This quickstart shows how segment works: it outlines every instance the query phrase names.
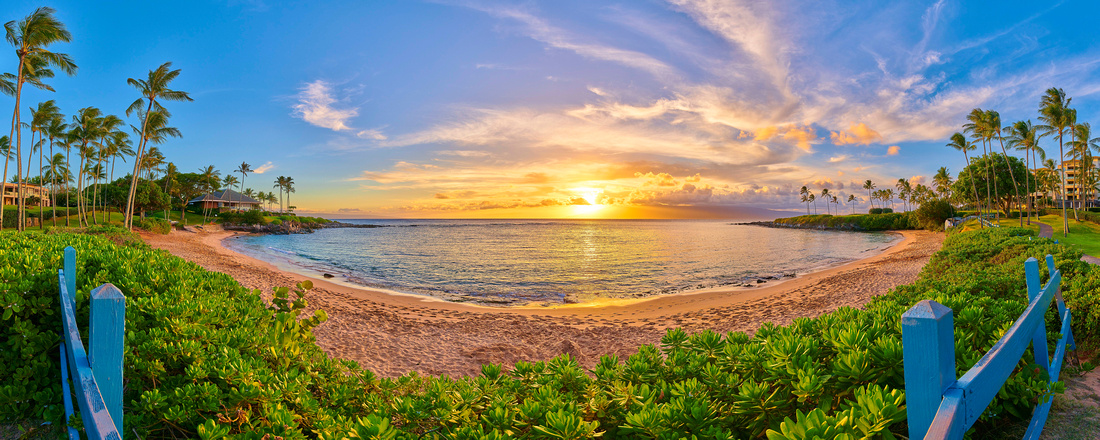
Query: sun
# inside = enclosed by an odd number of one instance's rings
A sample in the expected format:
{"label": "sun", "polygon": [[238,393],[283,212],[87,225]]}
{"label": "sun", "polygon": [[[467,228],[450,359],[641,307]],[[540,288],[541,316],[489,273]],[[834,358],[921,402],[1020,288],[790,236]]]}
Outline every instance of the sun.
{"label": "sun", "polygon": [[607,206],[602,204],[599,201],[602,190],[591,188],[575,188],[578,197],[584,200],[588,204],[576,204],[571,206],[573,214],[578,216],[589,217],[594,215]]}

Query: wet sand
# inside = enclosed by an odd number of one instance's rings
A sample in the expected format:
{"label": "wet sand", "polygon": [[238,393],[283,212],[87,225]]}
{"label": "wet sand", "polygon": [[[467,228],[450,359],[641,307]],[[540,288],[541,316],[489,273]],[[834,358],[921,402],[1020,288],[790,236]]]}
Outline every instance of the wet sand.
{"label": "wet sand", "polygon": [[635,352],[640,345],[658,343],[667,328],[680,327],[691,333],[704,330],[753,332],[766,321],[784,325],[799,317],[814,317],[843,306],[860,307],[872,297],[886,293],[894,286],[911,283],[943,241],[944,234],[921,231],[903,231],[904,240],[876,256],[780,282],[770,281],[753,288],[670,295],[638,300],[613,300],[574,305],[514,307],[505,308],[446,302],[426,297],[369,291],[281,270],[271,264],[229,250],[221,244],[239,233],[214,230],[191,232],[174,230],[170,235],[141,233],[148,244],[196,263],[209,270],[226,273],[248,288],[261,290],[268,298],[273,287],[291,285],[308,278],[316,286],[307,298],[311,308],[325,309],[330,319],[315,330],[318,344],[331,356],[353,360],[382,377],[393,377],[412,371],[430,375],[447,374],[453,376],[479,374],[481,364],[547,360],[566,352],[589,368],[605,353],[623,358]]}

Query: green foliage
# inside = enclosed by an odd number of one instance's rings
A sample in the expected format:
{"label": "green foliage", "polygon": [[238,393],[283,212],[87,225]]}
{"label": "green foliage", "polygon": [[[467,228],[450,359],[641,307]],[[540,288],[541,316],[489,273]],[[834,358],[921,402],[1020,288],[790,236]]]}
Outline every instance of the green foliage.
{"label": "green foliage", "polygon": [[899,213],[871,214],[863,214],[836,216],[830,215],[806,215],[788,218],[782,218],[774,220],[775,225],[804,228],[838,229],[860,231],[905,230],[919,228],[912,213]]}
{"label": "green foliage", "polygon": [[[985,200],[991,196],[995,204],[1004,214],[1008,215],[1014,199],[1017,186],[1021,196],[1036,191],[1036,177],[1027,170],[1021,159],[1011,156],[1007,159],[1012,168],[1011,174],[1006,164],[1005,155],[997,153],[993,153],[975,158],[971,158],[970,165],[960,172],[956,181],[952,186],[952,193],[957,198],[968,203],[975,203],[975,190],[980,200]],[[1014,187],[1012,177],[1013,173],[1016,179],[1016,187]]]}
{"label": "green foliage", "polygon": [[139,219],[134,222],[135,226],[152,232],[167,235],[171,230],[171,224],[169,220],[159,218],[147,217],[143,219]]}
{"label": "green foliage", "polygon": [[218,214],[218,217],[221,219],[222,223],[230,224],[251,225],[262,225],[266,223],[263,217],[263,213],[258,210],[250,210],[241,212],[233,211],[225,211]]}
{"label": "green foliage", "polygon": [[273,226],[278,226],[282,225],[283,221],[277,218],[275,219],[273,219],[269,224]]}
{"label": "green foliage", "polygon": [[870,214],[887,214],[892,213],[894,212],[892,208],[870,208],[868,212]]}
{"label": "green foliage", "polygon": [[913,214],[917,223],[921,228],[933,231],[942,231],[946,220],[955,216],[955,207],[945,200],[941,199],[934,199],[921,204]]}
{"label": "green foliage", "polygon": [[[543,362],[519,362],[510,368],[489,364],[475,378],[423,377],[415,373],[382,380],[351,362],[331,359],[315,345],[312,330],[327,319],[323,311],[306,314],[309,283],[274,290],[271,306],[224,274],[212,273],[163,252],[116,246],[97,236],[14,234],[0,244],[0,305],[4,323],[0,327],[0,377],[9,378],[0,387],[0,421],[31,419],[59,421],[57,279],[64,245],[78,248],[78,315],[86,318],[88,290],[109,280],[127,295],[125,429],[143,438],[259,439],[265,437],[334,439],[353,438],[390,439],[620,438],[775,439],[895,438],[905,430],[900,314],[919,300],[933,299],[954,309],[959,373],[969,368],[984,354],[1027,305],[1022,262],[1051,252],[1069,282],[1063,293],[1080,318],[1074,328],[1077,335],[1097,334],[1096,292],[1100,291],[1100,273],[1078,260],[1081,254],[1045,239],[1032,239],[1023,228],[992,228],[951,235],[914,283],[873,299],[863,310],[843,308],[814,319],[799,318],[787,326],[763,325],[755,334],[670,331],[655,345],[643,346],[625,359],[606,355],[589,371],[567,355]],[[1023,361],[976,425],[982,430],[1006,419],[1028,418],[1036,402],[1048,395],[1042,379]]]}

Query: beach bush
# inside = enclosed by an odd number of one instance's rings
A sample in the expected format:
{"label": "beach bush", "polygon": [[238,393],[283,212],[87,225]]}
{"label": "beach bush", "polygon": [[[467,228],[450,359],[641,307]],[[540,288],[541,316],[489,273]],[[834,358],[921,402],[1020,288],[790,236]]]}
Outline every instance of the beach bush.
{"label": "beach bush", "polygon": [[955,216],[955,207],[945,200],[941,199],[934,199],[926,202],[920,205],[914,212],[915,219],[919,226],[924,229],[934,231],[939,231],[943,230],[945,221]]}
{"label": "beach bush", "polygon": [[169,234],[171,230],[171,222],[165,219],[146,217],[147,218],[142,218],[135,221],[135,226],[158,234]]}
{"label": "beach bush", "polygon": [[[660,340],[623,359],[606,355],[590,370],[566,355],[547,361],[483,366],[478,377],[427,377],[412,373],[396,378],[379,378],[354,363],[330,358],[315,345],[312,330],[326,319],[325,313],[305,314],[308,285],[277,289],[271,307],[230,278],[162,252],[115,245],[101,237],[67,234],[12,234],[0,243],[0,379],[0,421],[34,419],[61,422],[58,352],[57,271],[65,245],[77,247],[78,319],[86,326],[88,291],[105,282],[113,282],[127,297],[125,429],[141,438],[308,438],[463,439],[486,438],[706,438],[891,438],[906,432],[899,315],[918,301],[931,298],[954,309],[958,372],[968,370],[1027,306],[1022,261],[1052,253],[1068,283],[1063,295],[1082,319],[1074,324],[1080,342],[1097,320],[1091,311],[1100,277],[1074,250],[1029,236],[1026,229],[1004,227],[951,235],[914,282],[871,300],[863,309],[842,308],[813,319],[799,318],[787,326],[764,324],[755,334],[670,331]],[[1046,390],[1027,353],[976,426],[981,431],[1009,419],[1027,418]],[[1056,329],[1051,312],[1047,329]]]}
{"label": "beach bush", "polygon": [[788,218],[780,218],[773,221],[775,225],[802,228],[831,229],[861,231],[873,231],[919,229],[918,224],[911,213],[891,213],[887,214],[862,214],[837,216],[829,215],[806,215]]}
{"label": "beach bush", "polygon": [[273,226],[281,226],[283,223],[283,221],[277,218],[274,219],[270,221],[272,222],[268,223]]}

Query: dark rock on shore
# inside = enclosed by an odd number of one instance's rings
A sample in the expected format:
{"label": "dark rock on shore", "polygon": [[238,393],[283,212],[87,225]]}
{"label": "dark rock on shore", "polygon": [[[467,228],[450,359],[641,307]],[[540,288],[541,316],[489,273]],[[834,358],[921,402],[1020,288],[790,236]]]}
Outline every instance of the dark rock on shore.
{"label": "dark rock on shore", "polygon": [[223,224],[222,228],[226,230],[249,232],[250,233],[279,235],[300,234],[311,233],[319,229],[346,228],[373,228],[384,227],[379,225],[361,224],[352,224],[333,221],[328,223],[310,223],[284,222],[279,225],[268,224],[266,225],[243,225]]}
{"label": "dark rock on shore", "polygon": [[797,229],[830,230],[838,231],[861,232],[867,231],[860,226],[853,224],[847,223],[834,226],[829,226],[821,224],[793,224],[779,223],[772,221],[754,221],[756,222],[736,223],[732,225],[747,225],[769,227],[774,228]]}

